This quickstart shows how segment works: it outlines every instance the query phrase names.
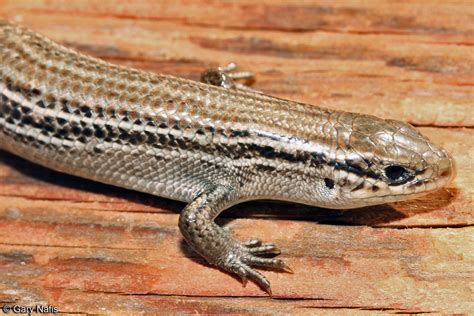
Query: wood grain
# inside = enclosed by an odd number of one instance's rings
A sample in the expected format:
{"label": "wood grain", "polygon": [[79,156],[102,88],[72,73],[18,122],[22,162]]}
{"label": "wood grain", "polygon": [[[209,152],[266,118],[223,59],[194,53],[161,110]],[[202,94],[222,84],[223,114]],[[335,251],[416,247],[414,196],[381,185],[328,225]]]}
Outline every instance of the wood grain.
{"label": "wood grain", "polygon": [[298,205],[261,201],[235,206],[218,219],[242,239],[254,236],[277,243],[283,250],[283,256],[294,270],[294,274],[265,271],[273,285],[274,299],[269,298],[252,283],[243,288],[238,280],[209,266],[185,245],[176,226],[181,203],[108,186],[51,171],[0,151],[0,303],[31,305],[50,303],[66,313],[104,313],[108,312],[285,314],[358,313],[381,311],[388,313],[467,313],[473,310],[474,254],[473,198],[474,194],[474,114],[474,65],[472,45],[474,41],[474,9],[470,1],[424,1],[395,3],[391,1],[159,1],[0,1],[0,16],[18,22],[80,51],[112,62],[156,72],[172,74],[197,80],[202,69],[234,61],[258,74],[254,87],[272,95],[337,109],[366,113],[407,121],[420,127],[421,131],[453,154],[459,171],[453,184],[442,190],[414,201],[343,211],[321,209]]}

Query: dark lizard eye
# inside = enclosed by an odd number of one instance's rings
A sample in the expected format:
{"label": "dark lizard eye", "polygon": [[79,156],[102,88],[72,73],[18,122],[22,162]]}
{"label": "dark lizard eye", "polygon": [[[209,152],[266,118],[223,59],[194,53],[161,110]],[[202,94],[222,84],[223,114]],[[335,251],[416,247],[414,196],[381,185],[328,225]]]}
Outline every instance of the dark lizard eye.
{"label": "dark lizard eye", "polygon": [[406,182],[410,179],[412,178],[412,174],[408,170],[403,167],[395,165],[391,166],[389,166],[384,169],[385,176],[393,183],[391,184],[401,184]]}

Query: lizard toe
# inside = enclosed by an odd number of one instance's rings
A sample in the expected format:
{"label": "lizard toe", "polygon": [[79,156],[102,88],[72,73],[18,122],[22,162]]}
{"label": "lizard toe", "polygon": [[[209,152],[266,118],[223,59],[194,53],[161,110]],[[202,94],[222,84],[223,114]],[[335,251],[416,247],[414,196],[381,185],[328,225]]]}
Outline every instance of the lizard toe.
{"label": "lizard toe", "polygon": [[251,238],[249,239],[243,243],[244,246],[248,248],[258,247],[258,246],[262,245],[262,241],[260,239],[256,238]]}
{"label": "lizard toe", "polygon": [[257,271],[253,269],[248,265],[244,263],[239,260],[235,260],[231,263],[229,271],[230,270],[241,278],[244,288],[248,279],[253,281],[263,289],[271,296],[271,290],[270,283],[267,278]]}
{"label": "lizard toe", "polygon": [[291,268],[282,260],[278,259],[270,258],[263,258],[252,255],[249,255],[249,256],[245,258],[245,262],[249,265],[253,267],[262,267],[292,272]]}
{"label": "lizard toe", "polygon": [[256,256],[262,256],[260,255],[267,256],[276,256],[282,253],[281,252],[281,251],[275,244],[269,243],[255,247],[247,249],[249,253]]}

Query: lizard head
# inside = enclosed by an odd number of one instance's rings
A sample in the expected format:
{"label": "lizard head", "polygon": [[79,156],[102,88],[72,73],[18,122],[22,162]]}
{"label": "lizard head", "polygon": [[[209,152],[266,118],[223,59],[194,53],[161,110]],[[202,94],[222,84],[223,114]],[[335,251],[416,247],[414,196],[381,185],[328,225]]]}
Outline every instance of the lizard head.
{"label": "lizard head", "polygon": [[398,201],[416,197],[433,191],[447,184],[454,176],[454,161],[447,151],[435,145],[412,126],[406,123],[393,120],[384,120],[368,115],[354,115],[344,113],[350,116],[349,124],[344,124],[344,119],[341,123],[343,137],[344,141],[335,152],[324,176],[324,187],[329,200],[339,208],[352,208]]}

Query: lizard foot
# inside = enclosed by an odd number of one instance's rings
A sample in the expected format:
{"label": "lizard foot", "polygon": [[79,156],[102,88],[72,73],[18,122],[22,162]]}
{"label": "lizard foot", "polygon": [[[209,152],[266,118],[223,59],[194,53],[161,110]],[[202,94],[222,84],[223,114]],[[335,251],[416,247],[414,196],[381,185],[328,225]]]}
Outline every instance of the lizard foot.
{"label": "lizard foot", "polygon": [[202,193],[198,196],[183,209],[179,219],[179,227],[184,237],[194,250],[203,256],[209,263],[218,267],[225,271],[238,275],[242,280],[244,286],[248,279],[252,280],[270,295],[272,294],[269,281],[260,273],[253,268],[260,267],[281,270],[291,272],[291,270],[282,260],[273,258],[281,253],[280,249],[273,243],[263,243],[260,239],[252,238],[245,242],[241,242],[234,239],[225,228],[219,226],[215,223],[214,218],[222,209],[225,201],[232,201],[232,196],[233,192],[230,187],[222,186],[215,186]]}
{"label": "lizard foot", "polygon": [[245,286],[248,279],[254,281],[270,295],[272,294],[270,284],[266,277],[259,272],[253,269],[252,267],[263,267],[273,269],[281,270],[292,273],[293,272],[283,260],[272,258],[268,258],[268,256],[275,256],[280,254],[281,252],[274,243],[263,243],[258,239],[253,238],[244,243],[234,242],[232,246],[227,249],[224,259],[217,265],[226,270],[236,274],[241,278],[244,285]]}

